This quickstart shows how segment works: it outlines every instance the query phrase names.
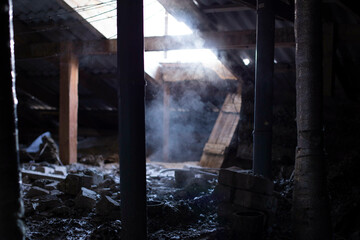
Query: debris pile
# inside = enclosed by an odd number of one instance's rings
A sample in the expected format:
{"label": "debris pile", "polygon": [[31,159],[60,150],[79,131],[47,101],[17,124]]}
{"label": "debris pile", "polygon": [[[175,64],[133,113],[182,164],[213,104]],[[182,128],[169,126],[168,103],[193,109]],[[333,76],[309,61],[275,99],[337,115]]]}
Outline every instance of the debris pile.
{"label": "debris pile", "polygon": [[[38,240],[47,239],[120,239],[121,233],[120,188],[118,170],[118,166],[110,168],[99,167],[81,164],[74,164],[66,167],[43,162],[41,163],[30,163],[22,164],[23,180],[22,186],[27,229],[26,236],[29,240],[34,239]],[[166,169],[159,165],[147,164],[147,183],[149,239],[177,239],[194,239],[214,233],[217,225],[216,218],[216,206],[211,194],[217,182],[217,174],[187,169]],[[185,173],[186,179],[179,177],[179,172]]]}
{"label": "debris pile", "polygon": [[[179,166],[162,164],[147,163],[147,200],[148,222],[148,239],[239,239],[263,239],[291,239],[289,228],[284,230],[291,207],[292,181],[281,179],[273,183],[267,179],[255,175],[249,170],[244,170],[234,167],[218,170],[183,164]],[[93,155],[87,154],[81,163],[61,167],[57,161],[33,161],[22,163],[22,185],[25,210],[26,236],[28,240],[59,239],[121,239],[121,199],[119,169],[119,163],[107,162],[97,154]],[[282,205],[276,210],[276,202]],[[42,150],[39,144],[38,152]],[[276,238],[282,234],[283,238]]]}

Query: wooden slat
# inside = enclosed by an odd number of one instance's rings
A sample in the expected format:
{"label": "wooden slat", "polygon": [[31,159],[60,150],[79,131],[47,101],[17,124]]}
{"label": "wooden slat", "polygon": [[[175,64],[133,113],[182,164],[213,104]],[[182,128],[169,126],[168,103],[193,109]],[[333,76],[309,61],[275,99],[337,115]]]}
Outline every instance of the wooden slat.
{"label": "wooden slat", "polygon": [[65,164],[75,163],[77,160],[77,139],[78,95],[78,79],[79,69],[78,71],[79,64],[77,56],[74,55],[73,51],[73,47],[71,43],[66,43],[61,46],[62,53],[60,60],[60,88],[59,125],[59,148],[61,161]]}
{"label": "wooden slat", "polygon": [[210,154],[220,155],[224,155],[226,149],[226,145],[224,144],[207,143],[206,143],[204,148],[203,151]]}
{"label": "wooden slat", "polygon": [[21,171],[22,175],[27,176],[31,179],[45,179],[61,181],[65,179],[66,177],[66,176],[54,174],[44,173],[36,171],[22,169]]}
{"label": "wooden slat", "polygon": [[222,155],[214,155],[206,153],[203,153],[203,154],[200,161],[200,165],[203,167],[216,168],[220,168],[224,159],[224,156]]}
{"label": "wooden slat", "polygon": [[200,161],[200,165],[204,167],[211,167],[216,168],[220,167],[225,157],[226,149],[230,144],[232,140],[236,130],[240,116],[239,114],[241,106],[241,96],[238,94],[228,94],[225,100],[221,110],[211,133],[209,139],[204,148],[202,156]]}

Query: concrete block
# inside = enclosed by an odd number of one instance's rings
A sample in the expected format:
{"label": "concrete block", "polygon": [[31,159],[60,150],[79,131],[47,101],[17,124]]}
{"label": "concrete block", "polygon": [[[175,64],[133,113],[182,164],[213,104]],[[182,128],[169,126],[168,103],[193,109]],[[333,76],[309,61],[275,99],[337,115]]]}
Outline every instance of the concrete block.
{"label": "concrete block", "polygon": [[68,194],[75,195],[77,195],[80,191],[82,187],[89,188],[93,185],[93,180],[92,176],[90,176],[82,174],[68,174],[65,180],[59,183],[58,187],[59,189],[60,190]]}
{"label": "concrete block", "polygon": [[82,187],[75,199],[75,206],[78,208],[89,210],[93,209],[95,207],[98,196],[96,192],[93,191],[86,188]]}
{"label": "concrete block", "polygon": [[87,176],[91,176],[92,180],[92,184],[90,185],[97,185],[101,184],[104,180],[104,179],[103,175],[98,172],[94,170],[89,169],[85,169],[84,172],[85,175]]}
{"label": "concrete block", "polygon": [[65,166],[60,166],[54,165],[54,174],[66,176],[67,174],[67,170]]}
{"label": "concrete block", "polygon": [[249,190],[249,191],[267,195],[272,195],[273,191],[273,182],[270,180],[260,176],[255,175],[249,170],[245,170],[235,167],[231,167],[229,168],[221,169],[219,173],[218,182],[221,184],[232,187],[238,189]]}

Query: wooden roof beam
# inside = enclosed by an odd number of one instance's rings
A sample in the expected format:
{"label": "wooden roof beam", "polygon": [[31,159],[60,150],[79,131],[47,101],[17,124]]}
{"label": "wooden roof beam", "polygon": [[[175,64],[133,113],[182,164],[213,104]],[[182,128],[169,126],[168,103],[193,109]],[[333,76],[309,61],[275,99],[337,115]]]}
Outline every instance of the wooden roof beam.
{"label": "wooden roof beam", "polygon": [[[209,31],[205,32],[199,32],[191,35],[169,36],[145,37],[145,51],[159,51],[185,49],[197,49],[206,48],[223,50],[228,49],[254,49],[256,42],[256,30],[244,30],[242,31],[237,31],[213,32]],[[112,55],[117,53],[117,39],[111,39],[109,40],[103,40],[83,42],[74,42],[75,55]],[[60,43],[40,43],[27,46],[23,45],[18,47],[16,50],[17,59],[38,58],[50,57],[52,56],[56,57],[60,55]],[[282,28],[275,31],[275,47],[294,47],[294,35],[293,28]]]}

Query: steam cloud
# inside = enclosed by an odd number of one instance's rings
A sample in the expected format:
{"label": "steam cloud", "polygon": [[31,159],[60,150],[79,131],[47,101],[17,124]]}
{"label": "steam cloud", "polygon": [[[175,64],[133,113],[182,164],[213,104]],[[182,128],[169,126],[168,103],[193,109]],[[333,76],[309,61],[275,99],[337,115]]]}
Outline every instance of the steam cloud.
{"label": "steam cloud", "polygon": [[[170,94],[169,119],[170,119],[168,143],[169,161],[173,162],[196,161],[200,160],[203,148],[209,137],[218,115],[218,111],[221,107],[227,93],[235,87],[223,80],[218,82],[202,81],[186,81],[171,83],[170,88]],[[164,109],[162,89],[159,86],[155,93],[153,93],[154,98],[146,104],[146,136],[148,157],[152,161],[163,161],[163,119]]]}

